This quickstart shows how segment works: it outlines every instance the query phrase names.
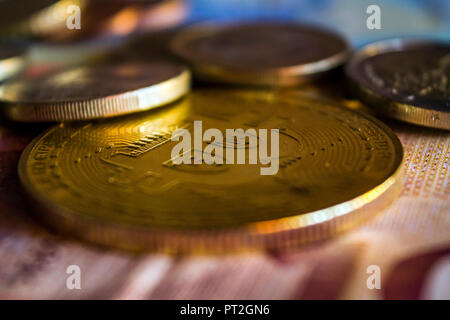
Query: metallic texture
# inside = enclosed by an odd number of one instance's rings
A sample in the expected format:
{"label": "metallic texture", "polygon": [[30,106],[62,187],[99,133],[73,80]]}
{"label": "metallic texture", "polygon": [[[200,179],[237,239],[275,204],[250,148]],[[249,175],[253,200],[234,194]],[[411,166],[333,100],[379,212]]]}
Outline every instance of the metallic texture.
{"label": "metallic texture", "polygon": [[347,58],[349,47],[345,40],[338,35],[324,29],[292,23],[282,22],[249,23],[227,24],[204,23],[192,26],[180,31],[173,39],[171,43],[171,48],[174,53],[191,65],[194,75],[203,80],[226,83],[261,85],[291,86],[311,80],[343,64]]}
{"label": "metallic texture", "polygon": [[346,72],[350,82],[350,88],[359,98],[387,116],[411,123],[435,128],[450,129],[450,44],[428,41],[394,39],[370,44],[354,54],[346,67]]}
{"label": "metallic texture", "polygon": [[[317,100],[284,99],[262,91],[212,90],[197,90],[171,106],[115,119],[102,119],[86,123],[66,123],[53,127],[29,145],[19,161],[19,176],[36,209],[47,222],[65,233],[100,244],[134,251],[151,250],[170,252],[222,252],[287,247],[325,239],[362,222],[389,203],[397,196],[402,184],[402,146],[393,132],[383,124],[370,116]],[[193,136],[193,120],[203,120],[203,130],[209,128],[228,129],[247,128],[280,129],[279,173],[271,176],[260,176],[260,164],[173,164],[171,151],[177,142],[171,140],[171,134],[178,128],[188,128]],[[222,148],[240,149],[242,145],[235,143]]]}
{"label": "metallic texture", "polygon": [[83,120],[104,117],[110,117],[128,113],[146,110],[170,103],[184,95],[190,90],[190,72],[183,67],[169,63],[154,62],[146,64],[127,64],[77,67],[36,77],[31,77],[7,82],[0,87],[0,100],[6,103],[3,110],[11,120],[31,122]]}

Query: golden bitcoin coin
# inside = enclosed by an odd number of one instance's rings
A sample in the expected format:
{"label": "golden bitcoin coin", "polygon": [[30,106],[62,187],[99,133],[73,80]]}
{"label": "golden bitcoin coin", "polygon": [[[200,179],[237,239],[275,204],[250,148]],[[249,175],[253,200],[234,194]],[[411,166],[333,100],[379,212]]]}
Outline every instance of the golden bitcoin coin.
{"label": "golden bitcoin coin", "polygon": [[25,59],[24,56],[26,51],[25,48],[15,45],[11,43],[0,43],[0,81],[3,81],[8,78],[13,76],[19,72],[23,67],[25,63]]}
{"label": "golden bitcoin coin", "polygon": [[420,125],[444,129],[450,129],[450,44],[429,41],[407,40],[393,39],[395,40],[383,41],[368,45],[353,56],[347,66],[346,71],[351,83],[350,87],[359,98],[371,105],[376,110],[388,116],[404,121]]}
{"label": "golden bitcoin coin", "polygon": [[[361,222],[393,200],[402,184],[402,146],[392,131],[374,118],[330,104],[290,99],[282,100],[262,91],[200,90],[165,108],[114,119],[101,119],[88,123],[69,123],[53,127],[29,145],[20,160],[19,175],[25,189],[44,219],[59,230],[96,243],[132,250],[157,250],[175,252],[219,252],[265,248],[287,247],[327,238]],[[178,142],[171,139],[181,127],[189,131],[194,141],[199,133],[194,121],[202,121],[203,132],[212,127],[226,135],[226,129],[257,129],[258,153],[265,144],[271,159],[278,160],[278,171],[271,175],[261,175],[262,169],[270,165],[249,162],[251,146],[247,140],[219,140],[201,143],[190,142],[186,150],[173,153]],[[213,164],[176,164],[181,153],[191,160],[202,150],[204,157],[211,144],[224,151],[216,155],[224,159]],[[260,132],[279,129],[278,158],[272,151],[273,140]],[[245,152],[244,164],[229,164],[227,150],[237,156],[238,152]]]}
{"label": "golden bitcoin coin", "polygon": [[345,40],[338,35],[316,27],[283,22],[261,23],[252,23],[228,24],[217,24],[209,23],[191,26],[176,35],[171,44],[172,51],[186,61],[190,63],[196,76],[205,80],[229,83],[289,86],[305,82],[336,68],[344,63],[348,55],[349,47]]}
{"label": "golden bitcoin coin", "polygon": [[35,77],[31,76],[12,81],[8,81],[0,87],[0,101],[5,102],[4,111],[11,120],[33,122],[79,120],[103,117],[110,117],[154,108],[171,102],[186,94],[190,87],[190,72],[181,66],[169,63],[156,62],[145,64],[95,65],[77,67]]}

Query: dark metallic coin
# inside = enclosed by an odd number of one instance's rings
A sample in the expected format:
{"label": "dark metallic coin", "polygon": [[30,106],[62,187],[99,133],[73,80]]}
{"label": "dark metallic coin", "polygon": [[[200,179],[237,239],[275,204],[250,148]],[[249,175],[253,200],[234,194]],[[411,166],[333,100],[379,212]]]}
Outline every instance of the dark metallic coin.
{"label": "dark metallic coin", "polygon": [[352,57],[346,68],[346,72],[351,82],[351,88],[357,96],[381,112],[391,117],[411,123],[438,128],[450,129],[450,44],[438,42],[394,39],[369,45],[358,52]]}
{"label": "dark metallic coin", "polygon": [[345,40],[339,36],[326,30],[315,27],[283,22],[263,23],[215,24],[209,23],[192,26],[182,31],[174,37],[171,47],[174,52],[192,65],[194,72],[199,78],[211,81],[230,83],[270,85],[294,85],[309,80],[313,77],[335,68],[343,63],[347,57],[348,46]]}

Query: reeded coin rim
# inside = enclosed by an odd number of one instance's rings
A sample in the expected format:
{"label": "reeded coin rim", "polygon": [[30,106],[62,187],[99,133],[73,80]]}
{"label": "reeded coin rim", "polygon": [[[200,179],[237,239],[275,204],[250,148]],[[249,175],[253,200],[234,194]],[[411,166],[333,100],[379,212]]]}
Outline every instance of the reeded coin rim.
{"label": "reeded coin rim", "polygon": [[119,224],[83,214],[46,200],[44,196],[30,181],[27,168],[27,160],[39,141],[59,127],[54,126],[35,138],[24,150],[19,160],[18,173],[23,188],[39,216],[52,227],[64,233],[98,245],[136,252],[153,251],[173,254],[186,253],[202,254],[207,253],[221,254],[233,252],[278,249],[290,249],[302,245],[327,239],[360,224],[381,211],[392,202],[401,192],[404,180],[404,158],[402,144],[394,132],[380,121],[369,115],[357,111],[345,109],[374,122],[391,140],[394,146],[396,162],[392,171],[385,180],[372,189],[354,198],[327,208],[294,216],[249,223],[236,227],[208,229],[192,229],[188,230],[150,227],[141,227],[125,223]]}
{"label": "reeded coin rim", "polygon": [[356,51],[351,57],[345,67],[345,72],[349,85],[349,89],[360,99],[375,108],[383,114],[396,119],[410,123],[423,126],[450,130],[450,112],[446,112],[442,110],[434,109],[429,106],[403,102],[394,100],[394,98],[385,96],[369,87],[364,76],[357,72],[357,68],[362,61],[376,55],[391,52],[397,52],[406,49],[411,49],[432,46],[450,45],[450,44],[437,40],[421,39],[410,39],[394,38],[392,39],[378,41],[367,45]]}
{"label": "reeded coin rim", "polygon": [[[263,22],[238,20],[236,21],[210,21],[198,23],[190,25],[185,28],[178,31],[171,40],[169,46],[171,52],[190,65],[193,70],[194,75],[200,79],[221,83],[250,85],[277,86],[293,86],[311,81],[322,75],[335,69],[344,64],[350,54],[350,45],[344,36],[319,25],[311,24],[309,25],[291,21],[283,21],[271,20]],[[344,46],[344,50],[326,58],[309,63],[275,68],[266,68],[259,70],[240,68],[235,68],[213,63],[207,63],[198,60],[190,54],[186,54],[185,45],[193,40],[219,31],[231,27],[244,26],[247,25],[289,25],[318,31],[340,40]]]}
{"label": "reeded coin rim", "polygon": [[126,114],[153,109],[170,103],[179,99],[190,91],[191,74],[189,70],[180,65],[180,73],[177,75],[164,81],[134,90],[127,91],[122,93],[93,99],[55,102],[45,102],[39,103],[4,101],[5,105],[2,108],[5,115],[11,120],[23,122],[47,122],[66,121],[87,120],[91,119],[113,117]]}

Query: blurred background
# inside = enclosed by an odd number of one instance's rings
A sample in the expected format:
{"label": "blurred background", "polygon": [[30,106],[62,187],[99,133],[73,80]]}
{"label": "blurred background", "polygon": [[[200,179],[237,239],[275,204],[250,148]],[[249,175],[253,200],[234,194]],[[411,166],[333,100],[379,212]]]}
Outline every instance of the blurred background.
{"label": "blurred background", "polygon": [[[27,66],[44,69],[54,65],[83,63],[101,56],[110,55],[131,45],[121,53],[123,58],[129,59],[136,55],[141,59],[143,54],[149,58],[167,44],[171,31],[187,24],[208,20],[291,20],[322,25],[343,34],[355,48],[373,41],[393,37],[424,37],[450,40],[450,1],[446,0],[271,0],[35,0],[1,0],[0,5],[0,42],[8,41],[8,49],[11,42],[26,49]],[[380,8],[381,18],[381,29],[367,29],[366,22],[370,15],[366,9],[371,5],[376,5]],[[76,25],[74,6],[79,9],[79,28],[69,28],[68,24]]]}
{"label": "blurred background", "polygon": [[[0,62],[9,56],[12,43],[25,51],[25,71],[34,72],[51,69],[64,65],[83,63],[113,55],[119,51],[119,56],[123,59],[150,59],[155,56],[164,58],[167,53],[165,49],[173,31],[185,25],[201,21],[216,20],[291,20],[322,25],[343,34],[354,47],[359,47],[367,43],[382,39],[394,37],[423,37],[450,40],[450,1],[446,0],[260,0],[35,0],[1,0],[0,4]],[[381,29],[367,29],[366,21],[371,14],[366,12],[370,5],[379,6],[381,15]],[[14,75],[7,69],[12,67],[2,62],[2,81],[5,74]],[[6,41],[8,54],[4,52],[1,43]]]}
{"label": "blurred background", "polygon": [[[320,0],[190,0],[188,5],[189,9],[188,20],[221,19],[238,19],[242,18],[255,19],[288,19],[323,24],[341,32],[346,35],[356,47],[372,41],[388,37],[407,36],[427,36],[437,37],[448,40],[450,36],[450,1],[444,0]],[[369,5],[378,5],[381,10],[381,30],[369,30],[366,26],[366,20],[369,15],[365,11]]]}
{"label": "blurred background", "polygon": [[[1,13],[0,34],[1,38],[19,40],[30,39],[54,43],[81,42],[86,48],[94,43],[112,46],[139,34],[164,30],[176,26],[205,20],[280,19],[314,23],[327,26],[344,34],[354,46],[360,46],[366,43],[385,38],[401,36],[416,37],[432,37],[446,40],[450,40],[450,1],[446,0],[274,0],[128,0],[61,0],[57,1],[47,0],[32,1],[28,0],[2,0],[0,4]],[[369,30],[366,26],[366,21],[369,15],[366,11],[370,5],[378,5],[381,11],[381,30]],[[71,11],[67,8],[74,4],[80,8],[80,29],[67,29],[66,23]]]}

